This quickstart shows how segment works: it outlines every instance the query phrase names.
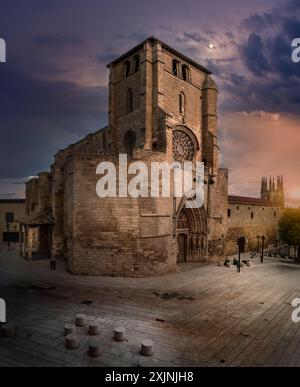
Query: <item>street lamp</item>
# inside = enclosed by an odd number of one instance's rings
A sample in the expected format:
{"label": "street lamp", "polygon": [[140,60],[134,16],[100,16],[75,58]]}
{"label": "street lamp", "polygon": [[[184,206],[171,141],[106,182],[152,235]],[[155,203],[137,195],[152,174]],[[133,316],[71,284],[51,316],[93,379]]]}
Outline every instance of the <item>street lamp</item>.
{"label": "street lamp", "polygon": [[262,241],[262,252],[261,259],[261,263],[264,263],[264,250],[266,237],[264,236],[261,237]]}

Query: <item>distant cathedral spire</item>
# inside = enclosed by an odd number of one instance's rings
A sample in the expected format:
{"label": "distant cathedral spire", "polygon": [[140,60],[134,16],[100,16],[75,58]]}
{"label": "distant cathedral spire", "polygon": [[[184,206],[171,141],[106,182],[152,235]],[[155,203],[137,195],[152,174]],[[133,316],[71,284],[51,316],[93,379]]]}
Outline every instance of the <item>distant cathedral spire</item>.
{"label": "distant cathedral spire", "polygon": [[263,177],[261,183],[261,199],[272,202],[279,203],[283,208],[285,205],[284,184],[283,180],[283,176],[277,176],[277,181],[274,177],[266,178],[268,177]]}

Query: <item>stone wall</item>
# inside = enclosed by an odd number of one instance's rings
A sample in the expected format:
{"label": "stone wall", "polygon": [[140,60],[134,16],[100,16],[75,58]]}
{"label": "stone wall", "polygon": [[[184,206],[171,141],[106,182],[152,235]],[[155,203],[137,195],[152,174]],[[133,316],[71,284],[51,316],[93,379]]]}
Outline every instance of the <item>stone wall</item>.
{"label": "stone wall", "polygon": [[[96,174],[96,168],[99,162],[109,160],[97,156],[74,155],[68,162],[72,165],[73,175],[69,174],[68,180],[71,187],[72,198],[69,198],[73,203],[70,231],[69,270],[74,274],[129,276],[145,276],[163,274],[176,269],[176,242],[172,234],[172,199],[162,199],[154,200],[150,198],[99,198],[96,194],[96,186],[99,178]],[[111,159],[117,165],[117,159]]]}
{"label": "stone wall", "polygon": [[228,219],[228,228],[226,240],[227,240],[227,254],[229,255],[237,253],[237,246],[236,244],[238,237],[245,236],[247,240],[247,250],[255,251],[258,246],[257,236],[266,236],[266,246],[270,245],[274,245],[279,238],[278,233],[278,223],[282,214],[282,208],[275,205],[255,205],[239,203],[229,203],[228,208],[230,212]]}

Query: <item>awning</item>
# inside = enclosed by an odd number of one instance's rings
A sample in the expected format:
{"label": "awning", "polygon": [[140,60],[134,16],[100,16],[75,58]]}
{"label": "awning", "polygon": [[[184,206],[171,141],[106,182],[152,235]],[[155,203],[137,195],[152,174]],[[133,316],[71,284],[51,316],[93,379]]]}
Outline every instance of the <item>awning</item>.
{"label": "awning", "polygon": [[51,210],[49,211],[50,210],[35,214],[31,215],[17,220],[17,222],[23,225],[34,227],[36,227],[44,225],[54,225],[55,223]]}

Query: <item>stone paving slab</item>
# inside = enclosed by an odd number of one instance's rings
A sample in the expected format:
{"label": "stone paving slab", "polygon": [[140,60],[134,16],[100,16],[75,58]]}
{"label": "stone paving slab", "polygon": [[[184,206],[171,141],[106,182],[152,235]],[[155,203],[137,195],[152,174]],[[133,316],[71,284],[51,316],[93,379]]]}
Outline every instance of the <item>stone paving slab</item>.
{"label": "stone paving slab", "polygon": [[[300,297],[300,266],[266,261],[263,265],[258,263],[250,268],[244,268],[239,275],[235,267],[227,268],[214,265],[183,265],[178,268],[178,272],[161,277],[142,279],[73,276],[65,271],[64,264],[59,261],[57,271],[50,271],[48,262],[26,262],[14,252],[0,253],[0,297],[7,301],[8,320],[17,325],[17,335],[13,338],[0,337],[0,366],[6,367],[15,366],[92,367],[115,366],[137,367],[141,358],[140,349],[142,340],[149,339],[154,342],[153,362],[161,367],[180,366],[300,366],[300,324],[293,323],[291,319],[293,298]],[[71,351],[64,348],[64,324],[73,323],[77,314],[86,314],[89,321],[97,321],[101,329],[99,340],[101,344],[101,357],[94,359],[88,357],[88,328],[78,328],[80,347]],[[118,343],[113,340],[113,331],[116,325],[125,326],[127,337],[126,342]]]}

